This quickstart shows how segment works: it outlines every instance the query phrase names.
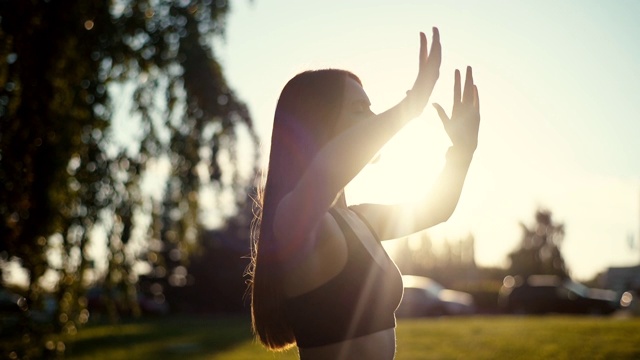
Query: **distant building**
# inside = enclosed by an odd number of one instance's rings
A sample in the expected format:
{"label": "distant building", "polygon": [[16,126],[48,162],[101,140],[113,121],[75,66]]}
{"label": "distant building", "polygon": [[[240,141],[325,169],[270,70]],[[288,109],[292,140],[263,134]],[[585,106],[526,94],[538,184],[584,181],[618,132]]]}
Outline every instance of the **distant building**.
{"label": "distant building", "polygon": [[610,267],[604,275],[603,283],[605,287],[616,291],[619,293],[623,293],[625,291],[634,290],[636,294],[640,294],[640,265],[630,267]]}

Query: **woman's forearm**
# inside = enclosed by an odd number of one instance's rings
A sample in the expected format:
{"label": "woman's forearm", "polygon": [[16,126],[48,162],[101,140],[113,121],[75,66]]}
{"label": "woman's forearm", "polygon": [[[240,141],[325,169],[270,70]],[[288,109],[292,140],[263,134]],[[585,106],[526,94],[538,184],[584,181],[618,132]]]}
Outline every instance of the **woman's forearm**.
{"label": "woman's forearm", "polygon": [[[397,105],[383,113],[362,121],[345,130],[324,146],[312,161],[294,189],[286,195],[279,203],[274,224],[274,228],[278,237],[285,239],[289,237],[298,237],[311,231],[344,188],[362,169],[375,155],[385,143],[389,141],[403,126],[407,124],[416,113],[411,111],[409,102],[405,99]],[[293,224],[289,219],[291,214],[295,214],[298,220]]]}
{"label": "woman's forearm", "polygon": [[453,213],[458,203],[474,152],[452,146],[447,153],[447,159],[444,167],[426,198],[419,207],[418,216],[423,219],[433,218],[428,223],[422,225],[420,230],[448,220]]}
{"label": "woman's forearm", "polygon": [[429,228],[445,221],[451,216],[458,202],[474,151],[451,147],[447,154],[447,160],[444,167],[429,192],[419,199],[409,203],[395,204],[374,204],[368,203],[351,206],[351,208],[364,217],[375,231],[381,240],[397,239]]}
{"label": "woman's forearm", "polygon": [[412,105],[409,96],[397,105],[386,111],[361,122],[353,126],[337,136],[322,149],[310,167],[309,176],[315,177],[321,173],[327,183],[327,191],[331,194],[341,191],[371,160],[389,140],[411,120],[420,114]]}

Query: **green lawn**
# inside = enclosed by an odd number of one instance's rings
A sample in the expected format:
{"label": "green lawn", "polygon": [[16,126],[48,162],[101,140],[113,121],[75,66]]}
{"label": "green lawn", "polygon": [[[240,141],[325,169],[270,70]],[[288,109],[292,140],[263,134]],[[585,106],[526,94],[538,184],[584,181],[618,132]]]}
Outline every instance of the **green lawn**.
{"label": "green lawn", "polygon": [[[483,317],[400,320],[398,326],[398,349],[396,359],[620,359],[640,359],[640,318],[586,317],[516,317]],[[94,325],[82,329],[74,339],[67,342],[67,359],[184,359],[260,359],[297,359],[295,350],[283,353],[271,353],[264,350],[251,339],[248,318],[184,317],[167,319],[149,320],[118,325]]]}

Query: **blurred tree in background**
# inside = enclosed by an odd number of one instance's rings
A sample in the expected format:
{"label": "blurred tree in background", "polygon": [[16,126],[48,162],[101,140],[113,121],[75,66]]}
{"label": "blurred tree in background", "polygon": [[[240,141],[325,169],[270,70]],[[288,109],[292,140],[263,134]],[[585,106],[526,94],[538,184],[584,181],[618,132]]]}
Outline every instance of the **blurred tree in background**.
{"label": "blurred tree in background", "polygon": [[521,224],[523,235],[521,243],[519,248],[509,254],[510,262],[509,270],[511,274],[526,276],[537,274],[552,275],[557,275],[561,277],[569,277],[568,270],[560,250],[565,233],[564,224],[558,224],[553,221],[551,212],[543,209],[538,209],[535,215],[535,224],[531,227]]}
{"label": "blurred tree in background", "polygon": [[[93,261],[88,253],[98,234],[107,241],[107,263],[104,281],[107,287],[123,289],[130,300],[135,298],[133,265],[141,252],[152,265],[165,261],[166,248],[175,249],[173,260],[186,261],[199,243],[202,191],[217,199],[228,199],[226,207],[242,200],[248,177],[243,175],[238,157],[242,155],[241,139],[256,140],[246,107],[227,85],[220,65],[214,55],[214,40],[222,38],[230,5],[224,0],[117,0],[107,1],[17,0],[0,2],[0,217],[0,270],[10,262],[19,263],[28,275],[28,288],[25,293],[30,309],[20,319],[11,354],[1,354],[25,358],[49,357],[64,352],[64,345],[50,334],[75,334],[77,326],[87,321],[85,286]],[[120,140],[114,115],[120,98],[129,97],[131,108],[126,114],[128,141]],[[50,284],[56,305],[52,321],[38,322],[36,312],[45,309],[44,296]],[[166,181],[166,192],[157,196],[144,189],[145,181]],[[150,245],[151,251],[135,252]],[[252,153],[250,169],[256,163]]]}
{"label": "blurred tree in background", "polygon": [[475,260],[475,238],[470,233],[466,238],[456,239],[445,239],[436,245],[427,232],[421,232],[398,240],[395,248],[394,259],[397,265],[403,274],[410,274],[430,277],[446,286],[452,286],[459,285],[464,282],[476,281],[477,266]]}

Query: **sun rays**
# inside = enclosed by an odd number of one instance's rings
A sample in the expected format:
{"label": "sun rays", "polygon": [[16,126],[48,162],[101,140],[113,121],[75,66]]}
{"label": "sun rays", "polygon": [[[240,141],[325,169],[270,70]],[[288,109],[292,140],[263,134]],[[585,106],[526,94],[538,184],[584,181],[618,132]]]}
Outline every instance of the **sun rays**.
{"label": "sun rays", "polygon": [[444,163],[444,155],[448,146],[446,135],[438,122],[439,129],[428,123],[438,119],[425,120],[422,116],[408,125],[382,149],[379,161],[366,167],[347,187],[347,201],[351,204],[367,202],[392,204],[391,203],[407,202],[426,193],[441,170]]}

